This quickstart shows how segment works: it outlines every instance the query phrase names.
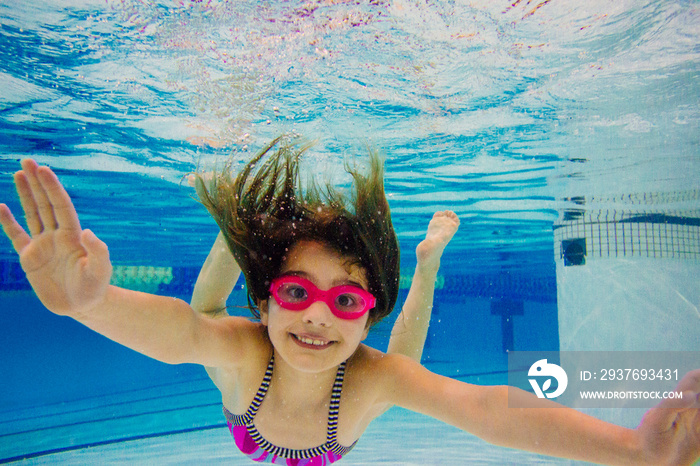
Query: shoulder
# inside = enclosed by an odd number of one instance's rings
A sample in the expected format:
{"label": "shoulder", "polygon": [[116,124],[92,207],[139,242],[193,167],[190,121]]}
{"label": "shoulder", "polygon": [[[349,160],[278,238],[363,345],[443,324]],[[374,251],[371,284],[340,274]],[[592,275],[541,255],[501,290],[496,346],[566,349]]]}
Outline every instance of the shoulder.
{"label": "shoulder", "polygon": [[369,348],[358,354],[360,362],[359,373],[368,390],[372,390],[372,402],[375,407],[375,417],[393,406],[398,406],[449,422],[456,409],[469,411],[477,419],[483,419],[484,409],[488,404],[493,387],[473,385],[441,375],[432,372],[411,358],[401,354],[387,354]]}
{"label": "shoulder", "polygon": [[412,359],[400,354],[388,354],[362,344],[358,349],[348,362],[348,381],[354,393],[355,397],[364,399],[367,405],[372,419],[380,415],[394,405],[399,404],[397,394],[405,384],[409,383],[411,372],[430,372]]}
{"label": "shoulder", "polygon": [[236,333],[241,333],[241,336],[249,336],[253,338],[256,338],[263,333],[265,333],[265,326],[258,321],[254,321],[245,317],[224,315],[215,317],[212,320],[220,325],[229,332]]}
{"label": "shoulder", "polygon": [[212,338],[213,342],[220,339],[220,343],[211,343],[218,346],[210,349],[219,355],[214,364],[204,366],[208,374],[221,393],[225,405],[233,412],[242,412],[244,404],[249,402],[253,395],[248,393],[262,380],[265,369],[268,363],[272,349],[265,326],[260,323],[241,317],[229,316],[210,320],[220,337]]}
{"label": "shoulder", "polygon": [[396,353],[385,353],[365,345],[361,345],[349,361],[349,363],[354,371],[360,372],[365,380],[370,380],[375,382],[390,383],[400,382],[402,378],[411,373],[417,371],[421,372],[425,371],[428,372],[422,365],[409,357]]}
{"label": "shoulder", "polygon": [[209,361],[208,367],[237,368],[248,365],[252,361],[256,361],[261,357],[269,357],[270,345],[265,326],[258,322],[252,321],[246,318],[234,316],[226,316],[218,318],[212,318],[201,316],[203,330],[200,337],[204,340],[202,346],[209,354],[202,358]]}

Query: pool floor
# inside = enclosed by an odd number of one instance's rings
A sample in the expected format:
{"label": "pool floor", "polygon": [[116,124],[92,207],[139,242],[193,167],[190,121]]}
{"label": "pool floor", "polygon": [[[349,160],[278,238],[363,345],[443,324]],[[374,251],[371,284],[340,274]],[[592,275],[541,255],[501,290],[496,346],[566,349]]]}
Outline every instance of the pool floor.
{"label": "pool floor", "polygon": [[[352,452],[340,463],[355,465],[391,464],[412,465],[501,465],[505,464],[570,465],[583,463],[546,457],[530,453],[492,446],[471,435],[426,417],[402,409],[394,408],[371,424]],[[20,461],[25,465],[61,463],[66,465],[103,464],[212,464],[247,465],[254,464],[238,451],[226,427],[123,442],[50,454]]]}

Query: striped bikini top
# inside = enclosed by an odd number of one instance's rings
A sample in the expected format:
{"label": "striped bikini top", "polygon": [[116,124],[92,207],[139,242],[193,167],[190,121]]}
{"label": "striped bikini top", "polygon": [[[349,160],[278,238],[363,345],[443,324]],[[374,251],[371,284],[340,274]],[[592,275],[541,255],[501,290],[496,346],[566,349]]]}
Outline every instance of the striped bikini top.
{"label": "striped bikini top", "polygon": [[327,439],[325,443],[317,447],[303,450],[298,450],[275,446],[263,438],[254,425],[254,418],[268,390],[272,376],[274,364],[274,351],[269,362],[262,382],[252,402],[246,413],[242,415],[233,414],[224,407],[223,409],[229,429],[239,449],[253,461],[294,466],[302,466],[308,464],[329,464],[338,460],[353,448],[356,442],[349,447],[341,446],[337,440],[337,427],[339,406],[345,370],[346,362],[342,363],[338,368],[332,391],[328,416]]}

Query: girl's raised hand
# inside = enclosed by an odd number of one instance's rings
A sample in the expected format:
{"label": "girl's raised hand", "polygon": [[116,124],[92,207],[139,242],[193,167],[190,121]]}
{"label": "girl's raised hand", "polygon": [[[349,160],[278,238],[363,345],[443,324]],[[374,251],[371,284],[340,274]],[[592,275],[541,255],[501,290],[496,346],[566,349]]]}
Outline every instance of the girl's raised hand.
{"label": "girl's raised hand", "polygon": [[22,170],[15,174],[14,181],[26,219],[29,234],[19,225],[6,205],[0,203],[0,223],[19,255],[21,265],[37,295],[44,305],[54,313],[76,317],[96,307],[105,294],[111,277],[112,270],[107,246],[89,230],[82,230],[72,201],[54,173],[47,167],[40,167],[31,159],[22,160]]}
{"label": "girl's raised hand", "polygon": [[417,263],[417,268],[437,271],[440,264],[440,259],[447,245],[458,230],[460,223],[458,216],[451,210],[437,211],[429,223],[425,239],[419,243],[416,249]]}
{"label": "girl's raised hand", "polygon": [[650,460],[648,464],[669,465],[692,465],[700,458],[700,369],[687,373],[676,387],[675,392],[683,394],[683,398],[667,398],[646,413],[640,425],[637,430],[641,436],[644,448]]}

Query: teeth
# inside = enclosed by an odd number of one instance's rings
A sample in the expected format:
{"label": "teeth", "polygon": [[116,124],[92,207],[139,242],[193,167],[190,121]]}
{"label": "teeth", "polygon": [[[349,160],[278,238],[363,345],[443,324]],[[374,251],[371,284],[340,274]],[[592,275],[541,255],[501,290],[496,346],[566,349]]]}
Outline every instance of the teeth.
{"label": "teeth", "polygon": [[298,339],[302,342],[306,344],[310,344],[316,346],[321,346],[326,345],[326,342],[305,337],[297,336]]}

